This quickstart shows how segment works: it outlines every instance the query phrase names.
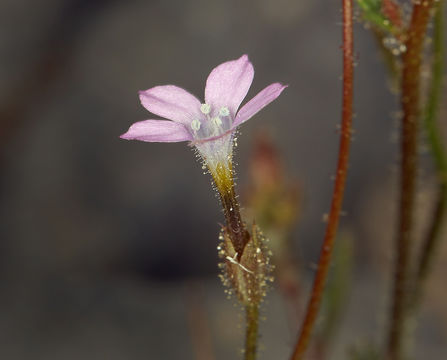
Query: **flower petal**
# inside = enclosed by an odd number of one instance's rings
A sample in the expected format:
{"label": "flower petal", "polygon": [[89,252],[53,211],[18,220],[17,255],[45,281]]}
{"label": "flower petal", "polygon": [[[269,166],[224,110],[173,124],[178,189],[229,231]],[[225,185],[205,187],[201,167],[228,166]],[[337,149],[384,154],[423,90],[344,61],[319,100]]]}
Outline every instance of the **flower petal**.
{"label": "flower petal", "polygon": [[120,136],[120,138],[128,140],[138,140],[148,142],[176,142],[192,140],[192,136],[185,126],[179,123],[161,120],[145,120],[133,124],[126,133]]}
{"label": "flower petal", "polygon": [[254,97],[241,108],[237,114],[234,122],[232,128],[236,127],[249,119],[266,106],[278,97],[281,93],[288,85],[283,85],[279,83],[273,83],[265,88]]}
{"label": "flower petal", "polygon": [[200,112],[200,101],[194,96],[185,90],[173,85],[167,85],[163,86],[157,86],[147,90],[139,92],[140,100],[143,106],[152,113],[167,119],[181,123],[185,125],[190,125],[191,121],[202,116]]}
{"label": "flower petal", "polygon": [[245,97],[252,83],[254,75],[254,69],[246,54],[236,60],[226,62],[213,69],[207,79],[205,91],[205,102],[211,106],[216,113],[220,108],[225,107],[229,109],[232,116],[235,115],[239,106]]}

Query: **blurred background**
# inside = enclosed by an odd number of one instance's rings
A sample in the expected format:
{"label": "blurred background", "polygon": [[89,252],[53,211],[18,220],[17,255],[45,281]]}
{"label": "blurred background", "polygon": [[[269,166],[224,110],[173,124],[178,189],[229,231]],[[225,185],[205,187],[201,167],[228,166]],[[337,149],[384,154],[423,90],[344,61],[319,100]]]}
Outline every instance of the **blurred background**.
{"label": "blurred background", "polygon": [[[239,191],[243,202],[250,186],[250,170],[259,132],[267,133],[281,159],[285,178],[296,185],[299,219],[293,224],[290,247],[300,281],[299,301],[306,304],[313,271],[324,232],[324,217],[329,207],[338,142],[337,131],[341,109],[341,27],[340,2],[281,0],[152,0],[140,1],[85,0],[0,0],[0,359],[213,359],[237,359],[243,340],[241,313],[233,300],[227,300],[217,276],[217,237],[223,217],[215,192],[190,148],[185,143],[165,144],[120,141],[119,136],[134,122],[154,117],[139,104],[137,91],[164,84],[178,84],[202,99],[207,74],[217,65],[247,53],[255,67],[255,77],[248,99],[273,81],[287,83],[290,87],[273,103],[241,128],[236,156]],[[388,308],[395,214],[398,125],[394,115],[398,108],[372,35],[356,24],[356,56],[355,135],[341,230],[350,236],[353,246],[352,286],[328,359],[343,359],[352,345],[383,342]],[[413,358],[442,359],[447,350],[447,292],[442,274],[447,270],[447,258],[439,254],[417,331]],[[299,320],[291,320],[280,292],[274,287],[264,306],[260,359],[287,359],[294,343]],[[434,181],[428,156],[422,148],[423,166],[420,194],[421,228]]]}

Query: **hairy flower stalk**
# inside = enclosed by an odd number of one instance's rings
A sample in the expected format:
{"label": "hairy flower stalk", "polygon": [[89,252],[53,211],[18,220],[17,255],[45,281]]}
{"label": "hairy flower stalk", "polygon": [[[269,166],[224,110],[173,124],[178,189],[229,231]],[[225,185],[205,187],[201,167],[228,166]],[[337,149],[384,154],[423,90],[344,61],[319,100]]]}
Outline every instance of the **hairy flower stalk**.
{"label": "hairy flower stalk", "polygon": [[247,325],[245,351],[245,360],[252,360],[256,359],[256,352],[258,332],[258,309],[266,290],[267,283],[271,280],[270,275],[269,255],[265,245],[265,240],[258,228],[254,225],[250,234],[240,214],[240,207],[235,193],[232,161],[234,137],[237,127],[252,117],[263,108],[278,97],[286,87],[279,83],[273,83],[265,88],[239,109],[240,105],[246,96],[254,77],[254,69],[246,54],[238,59],[223,63],[212,70],[206,82],[205,93],[205,102],[201,103],[196,97],[183,89],[172,85],[159,86],[140,92],[141,103],[149,111],[168,120],[146,120],[133,124],[121,138],[129,140],[137,140],[149,142],[171,142],[188,141],[195,147],[212,177],[219,193],[224,212],[226,223],[222,230],[220,237],[221,243],[218,248],[221,259],[222,281],[230,288],[229,293],[234,293],[246,310]]}
{"label": "hairy flower stalk", "polygon": [[237,259],[240,260],[245,247],[249,240],[250,236],[241,217],[239,204],[236,196],[232,171],[231,164],[230,164],[228,169],[223,166],[219,167],[213,175],[214,180],[220,196],[227,225],[226,230],[230,235],[232,243],[237,254]]}

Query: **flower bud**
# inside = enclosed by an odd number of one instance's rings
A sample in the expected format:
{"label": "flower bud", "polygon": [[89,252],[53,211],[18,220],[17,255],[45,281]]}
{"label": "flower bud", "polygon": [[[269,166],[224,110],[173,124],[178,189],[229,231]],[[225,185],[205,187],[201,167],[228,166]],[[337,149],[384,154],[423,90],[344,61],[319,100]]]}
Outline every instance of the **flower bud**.
{"label": "flower bud", "polygon": [[218,265],[222,272],[220,277],[224,285],[228,288],[226,292],[230,295],[235,294],[239,301],[244,305],[257,304],[261,303],[267,292],[269,285],[273,280],[272,272],[273,267],[270,263],[271,251],[267,249],[266,243],[267,241],[258,227],[253,225],[250,238],[243,251],[241,256],[235,250],[228,230],[224,227],[221,232],[219,237],[220,243],[218,247],[218,253],[222,262]]}

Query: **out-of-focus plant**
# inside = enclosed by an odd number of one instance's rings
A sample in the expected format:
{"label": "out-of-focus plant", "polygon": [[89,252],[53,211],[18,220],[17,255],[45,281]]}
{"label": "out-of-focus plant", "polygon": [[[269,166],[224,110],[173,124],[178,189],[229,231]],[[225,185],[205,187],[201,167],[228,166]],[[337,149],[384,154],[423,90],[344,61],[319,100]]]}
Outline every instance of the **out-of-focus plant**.
{"label": "out-of-focus plant", "polygon": [[398,34],[400,33],[400,28],[402,24],[402,15],[399,6],[392,0],[387,1],[377,0],[357,0],[358,5],[362,11],[363,18],[377,28],[377,30],[385,33]]}
{"label": "out-of-focus plant", "polygon": [[404,42],[403,30],[404,14],[399,4],[393,0],[356,0],[360,9],[361,17],[371,30],[376,40],[380,51],[389,72],[390,77],[392,81],[391,83],[394,91],[398,93],[402,64],[399,55],[406,50]]}
{"label": "out-of-focus plant", "polygon": [[[431,266],[433,255],[436,250],[447,201],[446,172],[447,164],[439,130],[436,122],[442,87],[443,65],[443,0],[426,0],[409,2],[410,14],[405,14],[403,3],[390,0],[357,0],[364,19],[369,23],[380,42],[385,53],[388,65],[393,75],[399,82],[398,94],[402,111],[399,217],[395,249],[396,261],[391,316],[385,355],[391,360],[400,360],[406,357],[407,340],[409,331],[409,320],[421,297],[423,287]],[[414,234],[415,200],[418,165],[418,143],[421,123],[426,129],[427,138],[437,170],[438,186],[438,196],[429,230],[420,253],[416,253]],[[433,44],[428,50],[431,54],[431,80],[428,85],[429,91],[427,99],[423,96],[422,68],[428,62],[425,50],[428,37],[428,28],[433,12],[435,16],[433,32]]]}
{"label": "out-of-focus plant", "polygon": [[351,287],[353,266],[353,239],[351,234],[347,231],[342,231],[338,237],[334,250],[334,254],[332,267],[325,292],[321,312],[321,321],[316,336],[314,351],[318,359],[327,359],[332,344],[340,328],[341,319],[348,304]]}
{"label": "out-of-focus plant", "polygon": [[434,256],[437,251],[441,237],[442,224],[445,218],[445,213],[447,206],[447,154],[442,140],[441,131],[438,124],[439,113],[442,95],[445,57],[444,42],[443,0],[436,4],[435,11],[433,33],[433,40],[431,62],[431,78],[428,86],[429,90],[428,98],[423,111],[424,123],[424,129],[426,133],[427,139],[436,169],[437,187],[437,198],[428,232],[424,241],[423,248],[417,267],[416,292],[414,302],[416,307],[422,296],[426,280],[430,272],[432,265]]}
{"label": "out-of-focus plant", "polygon": [[364,344],[366,345],[361,344],[351,348],[348,355],[350,360],[382,360],[382,358],[376,346],[369,344]]}
{"label": "out-of-focus plant", "polygon": [[260,226],[270,241],[269,246],[272,251],[272,262],[275,267],[274,273],[278,287],[288,307],[290,325],[294,330],[297,324],[300,302],[300,285],[299,272],[294,248],[292,244],[292,233],[299,217],[300,205],[300,197],[299,184],[286,171],[280,153],[269,132],[265,130],[257,134],[250,159],[250,176],[245,193],[246,213],[251,219],[256,219],[256,223]]}

